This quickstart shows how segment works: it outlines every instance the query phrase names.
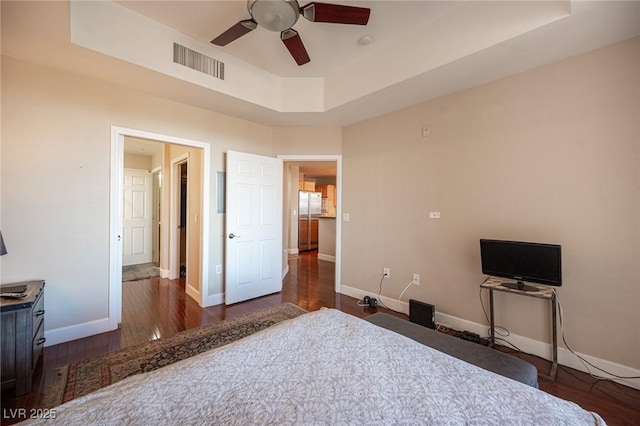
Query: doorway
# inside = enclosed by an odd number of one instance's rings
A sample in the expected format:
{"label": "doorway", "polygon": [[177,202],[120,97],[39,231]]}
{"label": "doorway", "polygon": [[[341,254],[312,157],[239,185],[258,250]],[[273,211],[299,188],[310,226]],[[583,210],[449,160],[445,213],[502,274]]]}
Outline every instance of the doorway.
{"label": "doorway", "polygon": [[179,178],[177,191],[178,193],[178,230],[177,246],[178,254],[177,256],[178,262],[177,268],[179,277],[186,277],[187,260],[188,232],[188,215],[187,211],[188,207],[188,159],[182,162],[177,164],[176,171]]}
{"label": "doorway", "polygon": [[[191,257],[199,255],[199,243],[202,237],[193,233],[199,231],[199,223],[194,223],[192,227],[187,227],[189,214],[194,213],[198,216],[201,200],[197,190],[201,185],[189,185],[189,162],[191,157],[197,164],[202,155],[199,148],[187,148],[183,146],[137,138],[125,137],[124,167],[123,264],[123,281],[132,281],[159,276],[172,279],[185,278],[188,284],[198,281],[201,274],[201,262]],[[169,177],[171,188],[164,188],[161,182],[162,171]],[[194,177],[197,181],[201,174],[199,168],[195,167]],[[187,275],[187,264],[191,265],[191,280]],[[177,227],[177,231],[174,235],[168,231]],[[161,249],[161,240],[166,242]],[[172,159],[169,167],[168,158]]]}
{"label": "doorway", "polygon": [[[209,234],[209,217],[210,155],[211,147],[208,143],[133,129],[112,126],[111,131],[110,232],[109,250],[110,254],[109,267],[109,330],[117,329],[122,319],[122,270],[123,240],[122,230],[124,155],[125,137],[138,138],[186,148],[196,148],[201,152],[199,164],[201,169],[199,178],[196,183],[198,191],[201,197],[196,215],[199,232],[198,250],[194,255],[198,262],[198,271],[191,286],[187,286],[187,294],[197,301],[199,305],[204,307],[212,305],[208,295],[209,239],[203,237]],[[164,245],[165,249],[171,245],[170,241],[176,241],[175,237],[170,239],[168,227],[160,226],[160,248]],[[161,263],[164,251],[160,250],[160,264]]]}
{"label": "doorway", "polygon": [[152,233],[153,231],[152,240],[152,261],[159,269],[160,265],[160,253],[162,248],[161,237],[161,219],[160,221],[162,205],[162,171],[160,167],[152,169],[153,190],[152,201],[153,210],[152,217]]}
{"label": "doorway", "polygon": [[[286,256],[299,253],[297,238],[291,238],[298,235],[299,218],[298,213],[298,186],[299,176],[295,170],[291,172],[288,166],[296,166],[300,169],[307,170],[309,175],[314,174],[314,180],[320,184],[327,183],[325,179],[329,179],[331,183],[335,182],[335,208],[334,212],[335,218],[331,219],[320,219],[320,221],[329,221],[335,222],[335,242],[331,241],[334,248],[334,255],[324,258],[320,252],[319,260],[335,261],[334,282],[335,292],[340,294],[341,284],[340,280],[341,272],[341,258],[342,202],[342,155],[278,155],[284,161],[285,179],[284,215],[285,243],[288,248]],[[331,168],[335,176],[327,176],[326,168]],[[319,241],[322,239],[322,229],[320,229]],[[288,258],[284,260],[286,266]],[[324,224],[320,222],[319,227]],[[289,271],[287,266],[285,272]],[[315,172],[310,172],[315,169]]]}

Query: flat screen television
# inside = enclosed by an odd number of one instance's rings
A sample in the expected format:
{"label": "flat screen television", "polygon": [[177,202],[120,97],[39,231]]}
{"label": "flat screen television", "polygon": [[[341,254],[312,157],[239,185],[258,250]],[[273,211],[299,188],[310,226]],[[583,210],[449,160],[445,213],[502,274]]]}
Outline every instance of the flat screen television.
{"label": "flat screen television", "polygon": [[537,283],[554,286],[561,286],[562,282],[561,259],[561,245],[551,244],[482,239],[480,239],[480,246],[482,270],[483,274],[515,280],[515,282],[506,282],[501,285],[506,287],[526,291],[538,291],[539,289],[533,286],[527,286],[525,282]]}

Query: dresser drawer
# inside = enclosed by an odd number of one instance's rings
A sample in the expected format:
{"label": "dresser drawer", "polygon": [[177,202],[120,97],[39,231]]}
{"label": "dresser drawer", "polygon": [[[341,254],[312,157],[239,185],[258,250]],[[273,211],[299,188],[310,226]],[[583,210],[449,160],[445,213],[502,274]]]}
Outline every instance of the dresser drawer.
{"label": "dresser drawer", "polygon": [[40,321],[38,329],[33,339],[32,346],[33,349],[32,354],[32,364],[31,368],[34,370],[42,353],[44,346],[45,341],[44,332],[44,326],[43,321]]}
{"label": "dresser drawer", "polygon": [[34,337],[42,325],[44,318],[45,311],[44,308],[44,302],[43,291],[41,291],[38,296],[33,306],[32,311],[32,337]]}

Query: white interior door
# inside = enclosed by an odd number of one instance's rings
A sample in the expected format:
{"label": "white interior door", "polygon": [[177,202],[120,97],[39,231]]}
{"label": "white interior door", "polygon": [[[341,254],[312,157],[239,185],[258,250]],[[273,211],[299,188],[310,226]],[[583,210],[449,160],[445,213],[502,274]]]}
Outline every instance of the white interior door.
{"label": "white interior door", "polygon": [[280,291],[282,287],[282,221],[283,164],[281,159],[231,151],[227,152],[226,204],[226,246],[225,279],[226,283],[225,304],[231,304]]}
{"label": "white interior door", "polygon": [[152,262],[152,194],[153,190],[152,179],[152,174],[146,171],[140,170],[124,169],[123,199],[123,266]]}

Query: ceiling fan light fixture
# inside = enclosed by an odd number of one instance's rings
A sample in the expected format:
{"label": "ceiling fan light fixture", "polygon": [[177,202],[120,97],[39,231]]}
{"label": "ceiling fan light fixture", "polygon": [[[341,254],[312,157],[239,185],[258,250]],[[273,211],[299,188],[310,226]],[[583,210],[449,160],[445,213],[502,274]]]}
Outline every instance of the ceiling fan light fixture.
{"label": "ceiling fan light fixture", "polygon": [[250,14],[257,24],[266,29],[271,31],[280,32],[291,28],[297,21],[300,15],[300,8],[297,0],[248,0],[247,8]]}

